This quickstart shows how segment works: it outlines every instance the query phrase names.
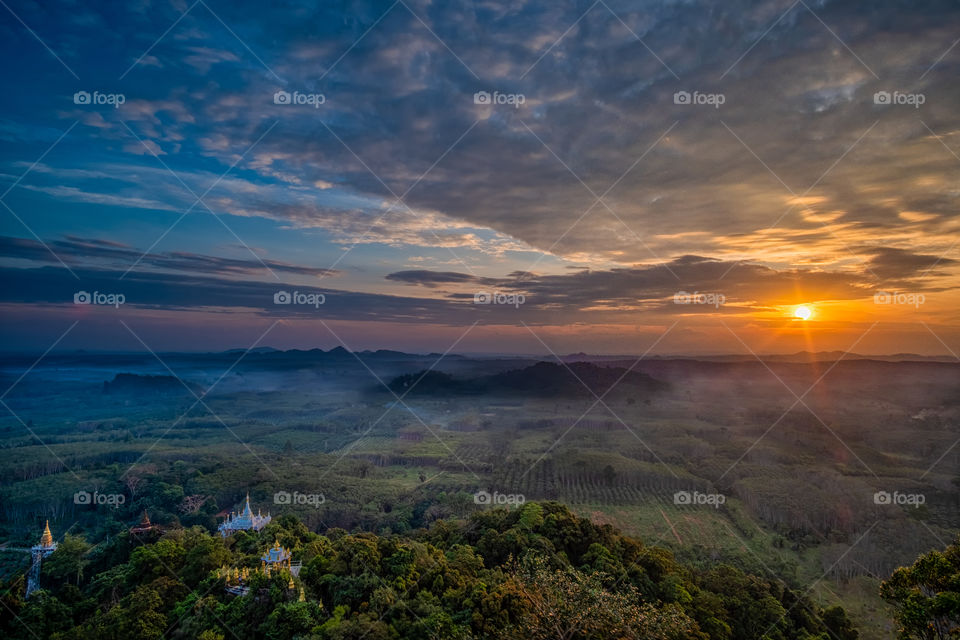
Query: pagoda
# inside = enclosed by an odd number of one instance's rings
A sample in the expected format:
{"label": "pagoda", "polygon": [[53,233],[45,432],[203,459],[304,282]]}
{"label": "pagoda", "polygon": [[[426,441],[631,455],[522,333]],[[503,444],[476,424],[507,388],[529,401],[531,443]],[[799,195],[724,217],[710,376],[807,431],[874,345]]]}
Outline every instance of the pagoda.
{"label": "pagoda", "polygon": [[259,511],[255,514],[253,513],[250,504],[249,491],[246,496],[245,506],[242,512],[238,513],[231,512],[229,517],[222,523],[218,527],[221,536],[225,538],[237,531],[243,530],[260,532],[271,521],[271,517],[269,513],[264,517]]}
{"label": "pagoda", "polygon": [[261,570],[268,576],[277,571],[286,569],[292,576],[298,576],[303,563],[299,562],[295,564],[290,561],[292,556],[291,551],[281,546],[276,539],[274,546],[268,549],[265,554],[261,557]]}
{"label": "pagoda", "polygon": [[53,539],[49,526],[49,520],[47,520],[39,544],[32,546],[30,551],[32,561],[28,576],[25,598],[29,598],[30,595],[39,588],[39,578],[42,559],[50,555],[56,550],[58,545]]}
{"label": "pagoda", "polygon": [[130,528],[130,533],[136,536],[148,534],[158,531],[160,527],[152,523],[149,518],[147,511],[145,509],[141,521],[135,526]]}

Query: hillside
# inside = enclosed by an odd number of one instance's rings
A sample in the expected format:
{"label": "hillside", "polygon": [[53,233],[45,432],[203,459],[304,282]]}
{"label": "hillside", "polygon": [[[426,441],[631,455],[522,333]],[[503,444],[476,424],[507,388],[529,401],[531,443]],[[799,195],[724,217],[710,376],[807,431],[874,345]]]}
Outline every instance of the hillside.
{"label": "hillside", "polygon": [[[842,608],[821,609],[783,584],[721,564],[703,571],[677,562],[667,550],[624,536],[608,525],[598,526],[556,503],[529,503],[518,509],[479,510],[463,521],[441,521],[401,536],[329,529],[323,534],[312,533],[293,515],[276,519],[258,534],[240,532],[225,540],[199,527],[135,533],[122,532],[92,549],[82,538],[67,537],[43,565],[43,587],[24,603],[22,576],[4,585],[7,614],[0,616],[0,634],[9,639],[192,638],[348,639],[549,639],[744,640],[757,638],[856,639]],[[294,569],[261,573],[259,557],[275,542],[291,551]]]}

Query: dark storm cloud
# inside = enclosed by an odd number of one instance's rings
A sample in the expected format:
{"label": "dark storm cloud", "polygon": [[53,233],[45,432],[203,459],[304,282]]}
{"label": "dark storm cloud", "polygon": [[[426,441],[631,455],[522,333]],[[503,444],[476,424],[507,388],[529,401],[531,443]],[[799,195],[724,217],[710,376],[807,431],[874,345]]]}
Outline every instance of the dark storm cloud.
{"label": "dark storm cloud", "polygon": [[[672,306],[672,297],[680,291],[723,293],[728,303],[751,307],[794,302],[798,298],[812,300],[826,299],[839,300],[860,299],[872,294],[873,289],[860,275],[836,271],[819,271],[792,269],[778,270],[760,265],[716,260],[699,256],[683,256],[665,265],[607,270],[588,270],[560,275],[513,274],[504,278],[481,278],[461,273],[420,271],[405,271],[387,275],[388,279],[435,288],[445,285],[471,284],[478,288],[490,288],[524,294],[529,306],[573,311],[598,307],[609,307],[632,311],[638,306],[650,308],[651,303],[666,303],[662,308],[680,313],[689,312],[688,308]],[[468,293],[452,292],[449,297],[456,299],[468,297]]]}
{"label": "dark storm cloud", "polygon": [[876,254],[869,259],[867,264],[871,272],[885,280],[908,281],[919,276],[956,264],[956,260],[937,255],[912,253],[904,250],[886,247],[875,250]]}
{"label": "dark storm cloud", "polygon": [[259,261],[255,259],[234,259],[186,252],[146,253],[120,243],[69,236],[62,240],[50,240],[44,244],[34,240],[4,236],[0,236],[0,257],[55,263],[58,257],[68,264],[80,262],[103,261],[126,268],[135,264],[182,272],[219,275],[236,274],[251,275],[265,270],[264,265],[275,272],[314,276],[337,275],[338,270],[301,266],[269,260]]}
{"label": "dark storm cloud", "polygon": [[408,270],[389,274],[385,276],[387,280],[402,282],[408,284],[417,284],[430,288],[434,288],[442,284],[461,283],[477,283],[488,279],[483,279],[467,274],[452,272],[438,272],[426,270]]}

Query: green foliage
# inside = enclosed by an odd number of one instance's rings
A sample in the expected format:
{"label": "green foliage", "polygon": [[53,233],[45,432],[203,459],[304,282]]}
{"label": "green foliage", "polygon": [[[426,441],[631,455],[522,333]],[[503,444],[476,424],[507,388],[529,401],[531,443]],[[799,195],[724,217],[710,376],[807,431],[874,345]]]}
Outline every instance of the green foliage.
{"label": "green foliage", "polygon": [[[466,521],[437,521],[432,527],[401,536],[329,529],[324,536],[311,532],[295,517],[280,517],[259,534],[244,532],[225,540],[198,527],[169,529],[153,542],[136,546],[123,535],[93,550],[81,538],[65,540],[45,576],[52,586],[24,603],[11,588],[3,595],[5,604],[25,625],[0,619],[0,631],[14,640],[29,638],[35,628],[54,640],[108,638],[158,639],[163,637],[216,640],[232,637],[283,640],[515,639],[774,640],[828,638],[852,640],[857,637],[842,609],[820,610],[784,586],[726,565],[700,571],[677,562],[667,550],[646,545],[577,516],[558,503],[529,503],[518,509],[479,511]],[[297,579],[282,570],[269,577],[259,572],[259,556],[277,539],[304,563]],[[219,568],[225,566],[251,569],[245,594],[229,593]],[[97,568],[87,576],[83,566]]]}
{"label": "green foliage", "polygon": [[83,577],[84,570],[89,562],[88,554],[91,547],[83,537],[67,534],[54,552],[42,562],[42,571],[44,575],[54,582],[63,582],[72,581],[78,585]]}
{"label": "green foliage", "polygon": [[898,568],[890,578],[881,584],[881,596],[896,607],[895,618],[899,626],[900,639],[939,640],[960,638],[960,539],[942,551],[933,551],[918,558],[912,566]]}

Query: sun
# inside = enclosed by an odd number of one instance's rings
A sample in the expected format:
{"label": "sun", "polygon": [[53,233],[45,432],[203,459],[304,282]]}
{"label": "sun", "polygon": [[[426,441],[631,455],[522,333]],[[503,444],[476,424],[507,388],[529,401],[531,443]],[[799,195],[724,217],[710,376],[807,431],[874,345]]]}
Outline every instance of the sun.
{"label": "sun", "polygon": [[796,307],[794,311],[794,316],[798,319],[805,321],[810,319],[813,315],[813,311],[809,306],[801,305]]}

